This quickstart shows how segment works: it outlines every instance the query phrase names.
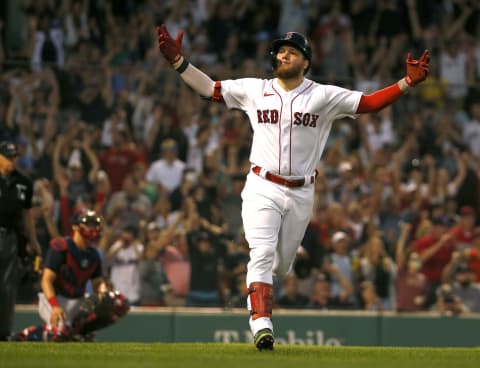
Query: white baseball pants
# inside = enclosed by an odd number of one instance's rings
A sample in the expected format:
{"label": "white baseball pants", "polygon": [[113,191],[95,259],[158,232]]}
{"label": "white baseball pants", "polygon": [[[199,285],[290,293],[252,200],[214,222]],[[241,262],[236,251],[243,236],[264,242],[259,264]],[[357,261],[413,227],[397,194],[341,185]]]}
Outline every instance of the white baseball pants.
{"label": "white baseball pants", "polygon": [[[57,298],[59,304],[64,310],[67,317],[65,323],[71,326],[74,319],[78,313],[82,298],[74,299],[68,298],[58,295]],[[40,316],[47,325],[48,329],[52,327],[50,323],[52,308],[48,301],[45,297],[43,293],[38,293],[39,301],[39,312]]]}

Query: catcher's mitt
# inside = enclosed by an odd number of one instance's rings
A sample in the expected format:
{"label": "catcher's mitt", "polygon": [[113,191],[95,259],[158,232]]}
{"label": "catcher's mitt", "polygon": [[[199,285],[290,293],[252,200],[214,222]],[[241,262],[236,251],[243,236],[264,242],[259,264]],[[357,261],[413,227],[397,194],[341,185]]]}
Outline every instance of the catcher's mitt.
{"label": "catcher's mitt", "polygon": [[127,314],[130,308],[128,300],[125,296],[117,291],[107,291],[85,296],[83,300],[78,314],[73,323],[73,329],[76,335],[87,335],[97,330],[102,329],[112,324]]}

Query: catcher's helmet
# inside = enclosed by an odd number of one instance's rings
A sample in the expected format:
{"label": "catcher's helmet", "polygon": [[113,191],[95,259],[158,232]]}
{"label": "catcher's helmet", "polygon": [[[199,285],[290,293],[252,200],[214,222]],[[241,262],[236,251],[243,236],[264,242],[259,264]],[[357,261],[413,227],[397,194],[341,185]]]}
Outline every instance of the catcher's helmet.
{"label": "catcher's helmet", "polygon": [[271,50],[270,54],[272,58],[272,65],[274,70],[277,65],[277,60],[276,56],[281,46],[285,45],[289,45],[294,47],[300,50],[304,56],[309,62],[309,66],[305,70],[304,74],[307,73],[310,67],[312,56],[312,51],[309,40],[303,35],[297,32],[287,32],[282,38],[274,40],[271,46]]}
{"label": "catcher's helmet", "polygon": [[0,154],[8,158],[12,158],[18,156],[18,151],[16,146],[14,143],[6,141],[2,141],[1,143],[0,141]]}
{"label": "catcher's helmet", "polygon": [[102,229],[102,219],[95,211],[88,209],[81,209],[74,214],[72,220],[72,225],[79,225],[79,231],[83,238],[94,241],[99,239],[101,235]]}

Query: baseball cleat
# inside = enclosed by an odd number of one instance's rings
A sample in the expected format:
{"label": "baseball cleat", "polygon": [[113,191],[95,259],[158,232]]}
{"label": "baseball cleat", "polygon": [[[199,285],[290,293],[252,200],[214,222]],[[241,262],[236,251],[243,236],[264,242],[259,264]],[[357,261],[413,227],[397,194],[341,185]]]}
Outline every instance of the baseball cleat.
{"label": "baseball cleat", "polygon": [[261,351],[262,350],[273,350],[274,346],[274,338],[272,330],[266,328],[260,330],[255,334],[254,339],[254,343],[257,349]]}

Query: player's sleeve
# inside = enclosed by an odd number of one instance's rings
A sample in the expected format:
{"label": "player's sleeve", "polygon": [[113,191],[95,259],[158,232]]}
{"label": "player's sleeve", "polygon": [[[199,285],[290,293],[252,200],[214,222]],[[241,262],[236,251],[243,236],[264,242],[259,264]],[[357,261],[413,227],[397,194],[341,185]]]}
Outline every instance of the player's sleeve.
{"label": "player's sleeve", "polygon": [[214,92],[215,82],[206,74],[191,64],[189,64],[185,70],[180,75],[184,82],[188,85],[202,97],[209,98],[213,96]]}
{"label": "player's sleeve", "polygon": [[229,109],[237,109],[246,110],[250,104],[249,94],[252,94],[252,90],[253,91],[260,89],[259,85],[257,89],[254,84],[256,79],[248,78],[242,78],[244,79],[228,80],[221,81],[221,94],[225,103]]}
{"label": "player's sleeve", "polygon": [[330,86],[325,86],[325,94],[326,104],[328,109],[328,113],[331,115],[332,119],[337,119],[346,117],[355,118],[357,115],[357,111],[360,100],[362,96],[362,92],[349,90],[341,87],[328,85]]}
{"label": "player's sleeve", "polygon": [[65,262],[65,255],[63,251],[59,251],[54,249],[50,247],[48,249],[45,257],[44,266],[45,267],[50,269],[57,273],[59,272],[61,267]]}
{"label": "player's sleeve", "polygon": [[399,99],[403,94],[402,90],[400,88],[399,83],[395,83],[381,90],[375,92],[369,95],[362,95],[360,102],[358,106],[357,113],[367,113],[376,112],[391,104]]}

